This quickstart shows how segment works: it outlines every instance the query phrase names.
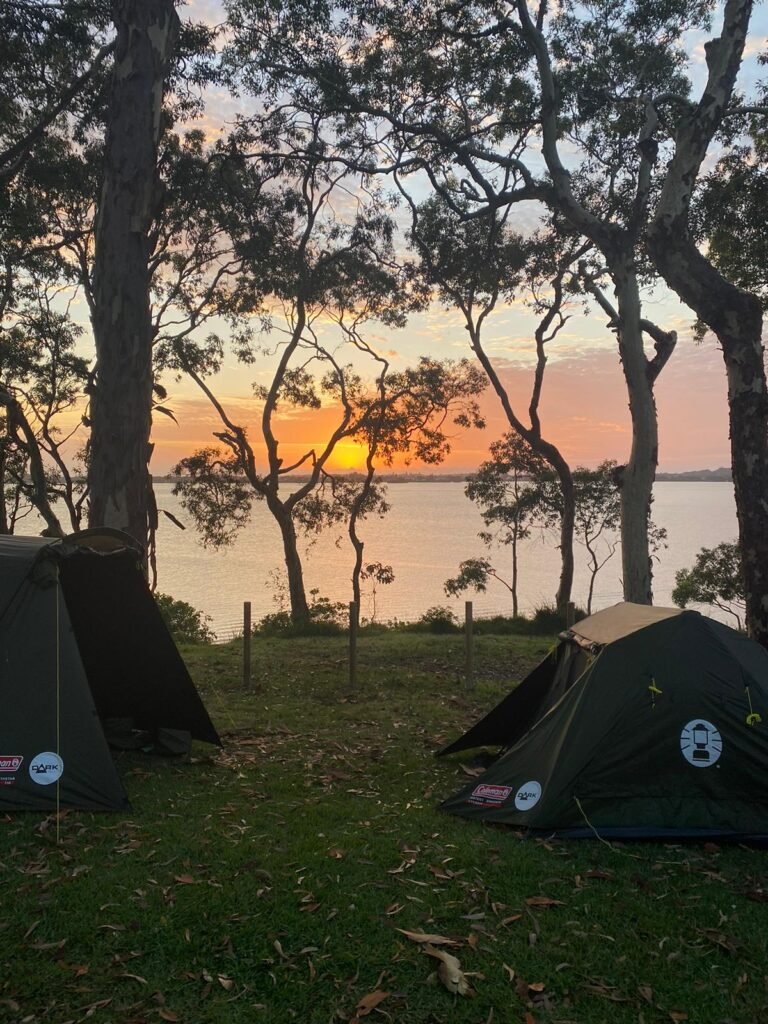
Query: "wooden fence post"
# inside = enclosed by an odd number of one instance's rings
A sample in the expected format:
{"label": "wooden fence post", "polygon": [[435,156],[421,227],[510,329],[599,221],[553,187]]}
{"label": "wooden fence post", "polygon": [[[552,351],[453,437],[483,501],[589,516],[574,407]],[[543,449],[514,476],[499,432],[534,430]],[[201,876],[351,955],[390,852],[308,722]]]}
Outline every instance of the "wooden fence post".
{"label": "wooden fence post", "polygon": [[358,681],[357,674],[357,648],[359,617],[359,608],[357,603],[353,601],[349,605],[349,683],[350,689],[356,689]]}
{"label": "wooden fence post", "polygon": [[473,623],[473,601],[465,601],[465,685],[467,690],[473,690],[475,685],[474,674]]}
{"label": "wooden fence post", "polygon": [[250,689],[251,683],[251,602],[244,602],[243,612],[243,688],[246,690]]}

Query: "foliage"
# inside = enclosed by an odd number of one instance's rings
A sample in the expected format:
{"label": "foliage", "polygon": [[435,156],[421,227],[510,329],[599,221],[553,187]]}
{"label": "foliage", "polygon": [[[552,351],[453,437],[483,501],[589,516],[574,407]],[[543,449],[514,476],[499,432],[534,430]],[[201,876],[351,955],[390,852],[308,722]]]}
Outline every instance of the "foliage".
{"label": "foliage", "polygon": [[428,609],[410,628],[437,634],[445,634],[456,633],[461,631],[456,615],[450,608],[443,606],[435,606]]}
{"label": "foliage", "polygon": [[317,589],[310,590],[309,617],[307,622],[297,623],[289,612],[283,609],[265,616],[259,622],[255,628],[258,633],[267,636],[287,638],[302,636],[334,636],[345,632],[348,627],[348,607],[342,602],[331,602],[329,598],[321,595]]}
{"label": "foliage", "polygon": [[215,635],[208,624],[212,618],[183,600],[175,599],[169,595],[156,592],[154,597],[163,620],[177,643],[206,644],[215,641]]}
{"label": "foliage", "polygon": [[[480,508],[487,530],[479,535],[487,545],[511,545],[513,549],[512,579],[510,583],[488,558],[472,558],[462,562],[457,576],[445,581],[447,594],[456,595],[468,589],[484,592],[490,580],[496,580],[515,594],[517,581],[517,542],[530,536],[531,529],[556,530],[563,513],[562,491],[559,480],[545,462],[530,449],[521,438],[509,433],[491,446],[491,459],[482,464],[477,475],[468,482],[465,492]],[[617,481],[618,468],[615,461],[607,460],[594,469],[578,466],[572,473],[575,504],[575,538],[587,551],[590,579],[587,600],[587,614],[591,614],[596,576],[617,551],[621,509],[621,496]],[[656,552],[666,541],[666,531],[649,522],[649,539],[652,552]]]}
{"label": "foliage", "polygon": [[250,520],[254,495],[252,490],[242,478],[237,460],[222,453],[220,449],[209,447],[197,450],[193,455],[181,460],[173,469],[173,473],[180,478],[173,487],[173,494],[179,496],[182,507],[190,513],[200,533],[203,544],[218,549],[231,543],[239,529],[243,528]]}
{"label": "foliage", "polygon": [[675,604],[683,608],[691,604],[702,604],[716,607],[734,616],[740,629],[742,628],[745,597],[741,557],[736,541],[720,543],[712,549],[702,548],[697,555],[693,567],[679,570],[676,574],[672,598]]}

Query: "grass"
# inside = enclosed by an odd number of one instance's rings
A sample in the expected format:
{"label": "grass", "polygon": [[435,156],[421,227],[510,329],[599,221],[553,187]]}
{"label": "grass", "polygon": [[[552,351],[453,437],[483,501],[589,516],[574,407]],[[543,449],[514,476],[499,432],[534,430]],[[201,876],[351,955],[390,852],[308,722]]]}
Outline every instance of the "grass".
{"label": "grass", "polygon": [[[122,754],[118,761],[135,810],[129,817],[68,813],[57,823],[31,813],[0,819],[0,1020],[16,1022],[183,1022],[187,1024],[390,1022],[398,1024],[609,1024],[643,1024],[687,1020],[701,1024],[764,1024],[768,1019],[765,852],[737,847],[522,840],[514,831],[488,828],[440,814],[434,805],[467,779],[459,760],[435,761],[432,752],[486,709],[548,649],[548,639],[483,636],[476,638],[477,691],[469,698],[461,688],[462,637],[391,633],[365,637],[360,652],[361,687],[353,696],[347,692],[344,638],[254,640],[254,693],[242,694],[237,646],[189,648],[184,653],[226,744],[219,754],[200,746],[189,763]],[[457,940],[448,950],[459,959],[475,998],[452,995],[433,975],[440,962],[397,929],[434,933]]]}

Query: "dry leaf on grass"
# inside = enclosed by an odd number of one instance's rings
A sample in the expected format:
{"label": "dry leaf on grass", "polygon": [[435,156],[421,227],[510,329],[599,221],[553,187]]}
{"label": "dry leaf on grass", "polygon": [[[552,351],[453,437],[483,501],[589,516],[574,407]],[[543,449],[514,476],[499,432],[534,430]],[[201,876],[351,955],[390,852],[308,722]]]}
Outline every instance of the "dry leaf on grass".
{"label": "dry leaf on grass", "polygon": [[349,1024],[359,1024],[360,1018],[367,1016],[382,1002],[391,994],[388,992],[377,989],[362,997],[359,1001],[356,1008],[354,1017]]}
{"label": "dry leaf on grass", "polygon": [[439,960],[438,972],[438,978],[446,989],[453,994],[470,997],[474,997],[475,993],[469,984],[464,973],[461,969],[460,961],[450,953],[425,943],[422,950],[427,954]]}
{"label": "dry leaf on grass", "polygon": [[460,945],[459,941],[437,934],[423,933],[399,928],[396,930],[403,934],[412,941],[421,944],[428,943],[432,945],[451,945],[453,946]]}
{"label": "dry leaf on grass", "polygon": [[545,896],[533,896],[526,899],[526,905],[533,907],[538,907],[547,908],[557,906],[563,906],[566,904],[562,901]]}

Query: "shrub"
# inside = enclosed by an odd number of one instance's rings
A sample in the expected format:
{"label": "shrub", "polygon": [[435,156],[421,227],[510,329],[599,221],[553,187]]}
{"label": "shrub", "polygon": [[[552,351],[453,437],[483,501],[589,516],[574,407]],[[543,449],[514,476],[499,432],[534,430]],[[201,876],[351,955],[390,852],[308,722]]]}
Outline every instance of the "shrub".
{"label": "shrub", "polygon": [[214,633],[208,625],[211,621],[211,617],[186,602],[175,599],[169,595],[156,593],[154,597],[162,617],[171,634],[176,642],[201,644],[214,642],[216,638]]}
{"label": "shrub", "polygon": [[309,623],[303,626],[296,625],[292,620],[289,611],[283,610],[266,615],[258,623],[255,630],[266,636],[275,636],[287,638],[298,636],[325,636],[338,635],[344,632],[348,625],[348,608],[341,602],[331,602],[327,597],[319,596],[317,590],[311,590],[310,617]]}
{"label": "shrub", "polygon": [[428,609],[415,625],[418,628],[437,634],[459,633],[460,629],[457,618],[451,609],[443,606],[435,606]]}

